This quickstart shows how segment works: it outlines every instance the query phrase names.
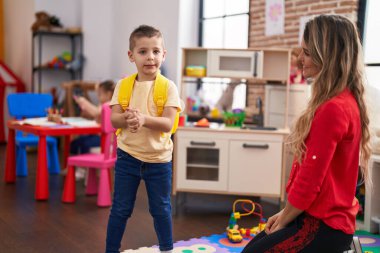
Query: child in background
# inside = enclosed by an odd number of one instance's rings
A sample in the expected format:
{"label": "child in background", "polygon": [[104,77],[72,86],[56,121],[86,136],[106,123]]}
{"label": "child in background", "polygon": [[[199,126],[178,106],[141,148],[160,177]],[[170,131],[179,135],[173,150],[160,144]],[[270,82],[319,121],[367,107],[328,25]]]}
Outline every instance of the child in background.
{"label": "child in background", "polygon": [[292,52],[291,53],[291,60],[290,79],[290,84],[304,84],[307,82],[306,81],[302,73],[302,65],[300,61],[298,60],[298,56],[299,56],[302,50],[301,48],[293,48]]}
{"label": "child in background", "polygon": [[[84,97],[80,96],[74,96],[74,99],[81,109],[82,115],[87,118],[96,120],[96,122],[100,123],[101,117],[101,106],[105,103],[107,103],[111,100],[115,85],[112,80],[107,80],[100,83],[97,87],[97,94],[99,102],[99,105],[95,105],[88,100]],[[82,135],[77,138],[71,142],[70,149],[70,154],[82,154],[89,153],[91,148],[96,147],[100,147],[100,135]],[[79,179],[84,178],[85,170],[80,168],[76,170],[76,178]]]}
{"label": "child in background", "polygon": [[[166,52],[162,35],[160,31],[150,26],[142,25],[130,34],[128,55],[131,62],[135,63],[138,73],[132,77],[133,87],[128,108],[123,109],[119,93],[122,80],[117,84],[110,104],[112,108],[111,120],[114,127],[121,129],[118,138],[117,160],[115,166],[114,196],[107,229],[106,253],[119,252],[120,247],[127,221],[132,213],[140,180],[145,181],[149,202],[149,209],[154,221],[154,225],[159,243],[160,252],[172,252],[173,247],[172,234],[171,201],[172,175],[172,156],[173,144],[171,138],[171,131],[177,111],[181,110],[179,95],[175,84],[161,75],[159,69],[165,58]],[[166,102],[161,117],[157,111],[157,107],[153,99],[154,84],[163,80],[168,85]],[[144,232],[140,231],[142,237]]]}

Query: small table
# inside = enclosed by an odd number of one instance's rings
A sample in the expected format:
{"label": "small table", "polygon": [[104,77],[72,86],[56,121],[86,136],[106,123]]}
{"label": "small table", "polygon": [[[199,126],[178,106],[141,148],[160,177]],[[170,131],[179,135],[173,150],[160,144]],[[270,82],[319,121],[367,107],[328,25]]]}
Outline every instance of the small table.
{"label": "small table", "polygon": [[20,124],[20,121],[14,120],[8,120],[7,125],[9,130],[8,137],[8,142],[6,150],[6,155],[4,181],[7,183],[15,183],[16,179],[16,165],[15,142],[16,135],[15,132],[17,130],[39,136],[38,149],[38,155],[36,181],[35,200],[47,200],[49,197],[48,181],[47,154],[47,147],[46,136],[65,136],[65,148],[64,152],[65,164],[66,165],[68,154],[69,156],[70,140],[71,135],[90,134],[97,134],[101,133],[101,129],[100,125],[96,126],[89,126],[79,127],[68,125],[44,126],[36,126],[24,124]]}

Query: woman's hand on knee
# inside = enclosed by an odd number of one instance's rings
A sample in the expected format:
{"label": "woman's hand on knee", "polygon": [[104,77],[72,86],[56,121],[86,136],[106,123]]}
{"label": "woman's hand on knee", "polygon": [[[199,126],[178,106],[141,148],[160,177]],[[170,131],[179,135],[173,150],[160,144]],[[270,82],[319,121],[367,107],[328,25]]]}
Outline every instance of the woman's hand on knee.
{"label": "woman's hand on knee", "polygon": [[265,229],[265,233],[268,234],[272,233],[272,231],[275,227],[272,227],[275,225],[276,226],[276,222],[281,214],[282,214],[282,209],[280,212],[270,217],[267,222]]}

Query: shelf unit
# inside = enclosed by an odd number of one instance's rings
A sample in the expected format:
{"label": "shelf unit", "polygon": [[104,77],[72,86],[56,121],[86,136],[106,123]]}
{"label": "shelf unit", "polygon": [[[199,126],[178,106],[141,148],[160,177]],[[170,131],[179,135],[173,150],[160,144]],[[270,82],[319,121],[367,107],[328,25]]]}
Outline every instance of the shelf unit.
{"label": "shelf unit", "polygon": [[380,155],[372,155],[369,162],[369,174],[373,184],[373,188],[369,190],[366,189],[365,194],[364,216],[364,220],[362,221],[357,220],[357,227],[362,230],[365,230],[371,233],[376,233],[380,232],[379,229],[379,224],[375,223],[372,219],[374,217],[380,217]]}
{"label": "shelf unit", "polygon": [[[187,101],[187,87],[198,83],[205,78],[228,78],[230,83],[239,83],[244,82],[249,85],[254,84],[274,84],[285,88],[284,121],[282,127],[288,128],[288,104],[289,88],[288,81],[290,73],[290,50],[286,49],[263,49],[259,48],[241,49],[225,49],[203,48],[182,48],[182,63],[181,86],[180,96],[183,101]],[[190,76],[186,75],[186,66],[202,66],[206,67],[206,76]],[[253,71],[249,71],[245,70],[241,72],[235,67],[247,64],[247,62],[252,64]],[[251,58],[253,52],[259,52],[261,57],[256,61],[260,63],[255,65],[255,58],[251,62],[246,60]],[[231,60],[231,65],[229,70],[228,60]],[[256,69],[261,69],[260,73],[255,73]],[[209,68],[216,69],[219,71],[210,71]],[[217,57],[215,57],[214,51],[218,52]],[[242,63],[239,65],[238,60],[241,59]],[[194,113],[189,112],[190,115],[194,116]],[[224,56],[225,62],[221,62]],[[247,53],[245,57],[243,53]]]}
{"label": "shelf unit", "polygon": [[[285,199],[285,172],[284,145],[285,139],[289,132],[287,128],[287,111],[289,91],[290,50],[286,49],[218,49],[196,48],[183,48],[182,71],[180,96],[183,101],[187,101],[187,89],[192,85],[197,85],[197,80],[205,78],[226,78],[232,82],[245,82],[249,85],[259,83],[265,84],[274,82],[285,89],[285,119],[282,127],[274,131],[266,130],[254,130],[220,126],[216,128],[197,128],[188,123],[185,127],[179,127],[174,137],[174,154],[173,165],[174,171],[173,194],[175,195],[180,192],[189,192],[259,196],[279,199],[282,204]],[[204,66],[206,70],[206,76],[192,76],[186,75],[186,66]],[[243,64],[254,64],[247,67]],[[215,55],[213,51],[219,52]]]}
{"label": "shelf unit", "polygon": [[[37,31],[32,33],[32,67],[33,65],[32,74],[32,92],[36,92],[41,93],[42,89],[42,76],[43,72],[50,71],[64,71],[70,74],[70,80],[82,79],[83,65],[76,69],[56,68],[52,67],[44,66],[42,62],[43,46],[43,37],[55,37],[68,38],[70,41],[70,52],[72,56],[72,61],[79,60],[75,57],[81,57],[83,50],[83,36],[81,32],[65,32],[43,31]],[[35,83],[35,75],[37,75],[37,88],[36,90]],[[37,43],[37,50],[35,49],[36,45]]]}

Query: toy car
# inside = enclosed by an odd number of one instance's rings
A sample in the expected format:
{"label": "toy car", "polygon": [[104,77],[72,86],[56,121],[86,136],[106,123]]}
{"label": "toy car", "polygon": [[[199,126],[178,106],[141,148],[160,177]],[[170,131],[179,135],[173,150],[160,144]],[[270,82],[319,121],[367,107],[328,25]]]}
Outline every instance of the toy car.
{"label": "toy car", "polygon": [[242,241],[243,239],[243,238],[239,231],[235,229],[228,229],[227,234],[228,240],[233,243],[238,243]]}

